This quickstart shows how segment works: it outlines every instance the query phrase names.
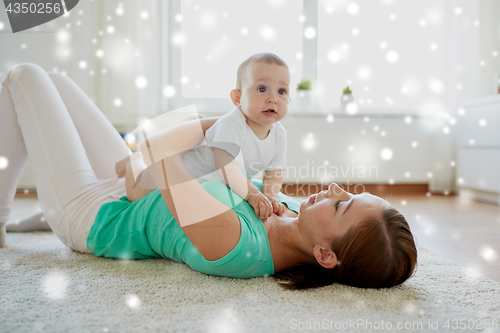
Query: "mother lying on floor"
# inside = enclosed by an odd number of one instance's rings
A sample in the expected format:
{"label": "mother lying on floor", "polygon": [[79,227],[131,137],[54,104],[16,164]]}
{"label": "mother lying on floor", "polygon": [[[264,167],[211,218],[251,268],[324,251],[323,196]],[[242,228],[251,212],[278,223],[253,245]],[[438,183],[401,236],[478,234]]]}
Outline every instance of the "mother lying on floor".
{"label": "mother lying on floor", "polygon": [[[274,214],[264,223],[256,216],[251,206],[236,195],[223,182],[211,181],[199,185],[183,164],[182,155],[203,140],[203,134],[217,119],[205,119],[189,121],[155,135],[141,145],[141,153],[131,153],[109,122],[72,80],[58,73],[48,73],[35,64],[21,64],[10,69],[5,75],[0,93],[0,137],[10,148],[0,154],[6,156],[17,172],[7,189],[0,188],[1,195],[13,200],[15,188],[28,154],[35,170],[39,200],[47,222],[58,237],[73,250],[113,258],[141,259],[163,257],[187,264],[193,269],[207,274],[240,278],[271,276],[283,280],[282,287],[289,289],[302,289],[340,283],[357,287],[378,288],[396,286],[414,275],[417,261],[417,252],[412,233],[404,216],[383,199],[367,193],[356,195],[345,192],[335,184],[302,202],[280,193],[277,199],[287,207],[281,216]],[[147,190],[135,185],[134,175],[147,168],[159,189]],[[151,149],[157,142],[170,142],[167,148],[153,156]],[[0,222],[11,214],[0,201]],[[121,178],[109,177],[110,161],[114,159],[113,165]],[[6,174],[0,172],[0,185],[7,185]],[[122,160],[117,163],[116,157],[121,154]]]}
{"label": "mother lying on floor", "polygon": [[[256,217],[253,209],[218,180],[200,185],[187,170],[182,158],[183,154],[203,140],[203,134],[213,123],[214,119],[203,119],[184,123],[150,138],[141,145],[142,154],[133,154],[132,163],[137,167],[136,174],[143,170],[147,164],[154,175],[159,191],[151,195],[155,203],[154,210],[162,212],[150,219],[149,226],[145,227],[146,236],[154,250],[166,257],[188,263],[192,268],[209,274],[238,277],[273,275],[291,280],[297,288],[321,286],[336,282],[363,287],[390,287],[405,281],[413,272],[416,260],[416,249],[409,227],[403,216],[381,198],[365,193],[358,195],[349,194],[336,184],[302,202],[282,194],[277,199],[287,207],[282,215],[273,214],[264,224]],[[176,226],[169,233],[177,233],[174,239],[187,241],[181,246],[172,248],[170,238],[165,237],[164,226],[165,216],[168,216],[168,225]],[[128,184],[134,184],[132,168],[128,166],[126,175]],[[128,197],[140,197],[143,193],[138,195],[128,186]],[[152,151],[162,152],[153,158],[159,162],[151,163]],[[117,206],[113,211],[121,211],[124,206]],[[159,199],[161,193],[168,209]],[[180,253],[193,253],[191,258]],[[260,190],[261,182],[254,182]],[[133,205],[126,201],[126,207]],[[154,205],[146,204],[149,209]],[[155,226],[153,231],[147,229]],[[140,211],[146,208],[135,208]]]}

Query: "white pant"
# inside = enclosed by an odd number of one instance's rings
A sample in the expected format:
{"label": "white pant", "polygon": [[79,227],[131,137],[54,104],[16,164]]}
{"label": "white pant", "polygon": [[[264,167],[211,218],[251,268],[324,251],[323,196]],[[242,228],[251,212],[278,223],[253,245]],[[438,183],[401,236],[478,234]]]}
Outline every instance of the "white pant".
{"label": "white pant", "polygon": [[118,133],[89,97],[68,77],[58,72],[47,72],[37,64],[23,63],[10,68],[3,78],[0,93],[0,157],[8,158],[8,166],[4,169],[0,169],[0,222],[8,222],[18,182],[29,155],[35,174],[38,197],[44,217],[57,237],[67,246],[78,252],[90,253],[86,246],[87,237],[99,209],[103,203],[115,200],[126,194],[124,178],[118,179],[115,173],[115,163],[131,154],[130,150]]}

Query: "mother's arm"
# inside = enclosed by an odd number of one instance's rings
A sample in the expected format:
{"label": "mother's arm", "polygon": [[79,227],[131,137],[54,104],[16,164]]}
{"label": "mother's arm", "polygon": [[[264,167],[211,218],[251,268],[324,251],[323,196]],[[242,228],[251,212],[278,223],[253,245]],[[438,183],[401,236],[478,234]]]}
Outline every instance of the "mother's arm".
{"label": "mother's arm", "polygon": [[[182,159],[184,154],[203,140],[208,120],[202,119],[182,123],[146,139],[140,146],[145,162],[149,167],[150,172],[164,200],[175,219],[191,242],[205,259],[212,261],[222,258],[236,246],[240,238],[241,230],[239,219],[234,211],[208,193],[192,175],[186,167]],[[200,120],[202,125],[200,129]]]}
{"label": "mother's arm", "polygon": [[[141,152],[136,152],[120,161],[116,165],[116,171],[119,178],[125,177],[125,181],[127,198],[130,202],[133,202],[152,192],[155,188],[145,188],[141,187],[140,178],[144,175],[148,176],[147,174],[142,172],[148,167],[145,163]],[[203,118],[199,120],[204,134],[220,117],[214,118]],[[140,175],[135,179],[134,175]]]}

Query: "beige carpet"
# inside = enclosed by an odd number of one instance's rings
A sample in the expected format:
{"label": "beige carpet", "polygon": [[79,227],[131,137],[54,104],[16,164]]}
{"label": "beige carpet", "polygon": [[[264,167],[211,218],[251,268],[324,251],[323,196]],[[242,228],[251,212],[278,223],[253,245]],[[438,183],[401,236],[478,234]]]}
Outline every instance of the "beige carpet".
{"label": "beige carpet", "polygon": [[[485,329],[486,319],[490,328],[494,319],[500,323],[500,284],[431,253],[423,248],[419,249],[419,266],[417,275],[400,286],[381,290],[367,290],[338,285],[304,291],[283,291],[272,278],[242,280],[209,276],[193,271],[187,266],[163,259],[128,261],[108,259],[73,252],[62,244],[52,232],[7,233],[8,248],[0,249],[0,332],[268,332],[325,331],[348,332],[368,331],[393,332],[397,331],[432,332],[445,331],[444,326],[449,318],[450,332],[494,332],[500,329]],[[397,329],[398,323],[416,329]],[[460,318],[467,329],[460,329]],[[452,329],[454,322],[458,329]]]}

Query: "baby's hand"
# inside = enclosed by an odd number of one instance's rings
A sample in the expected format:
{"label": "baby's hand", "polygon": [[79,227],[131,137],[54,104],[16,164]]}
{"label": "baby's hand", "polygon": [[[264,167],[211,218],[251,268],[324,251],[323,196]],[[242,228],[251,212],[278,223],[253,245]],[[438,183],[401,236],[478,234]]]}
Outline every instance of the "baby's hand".
{"label": "baby's hand", "polygon": [[130,156],[127,156],[127,157],[123,159],[116,163],[115,168],[116,173],[119,179],[125,177],[126,173],[126,170],[127,166],[130,162]]}
{"label": "baby's hand", "polygon": [[137,159],[142,158],[142,154],[140,152],[136,152],[131,155],[123,159],[116,163],[115,168],[116,173],[118,177],[118,178],[122,178],[126,176],[126,172],[127,166],[133,160]]}
{"label": "baby's hand", "polygon": [[273,213],[279,216],[284,213],[285,206],[277,200],[278,199],[272,196],[267,196],[267,197],[271,204],[273,208]]}
{"label": "baby's hand", "polygon": [[259,193],[251,195],[248,199],[248,203],[253,207],[255,211],[255,215],[259,218],[264,222],[273,214],[273,207],[271,203],[267,197],[261,193],[259,191]]}

